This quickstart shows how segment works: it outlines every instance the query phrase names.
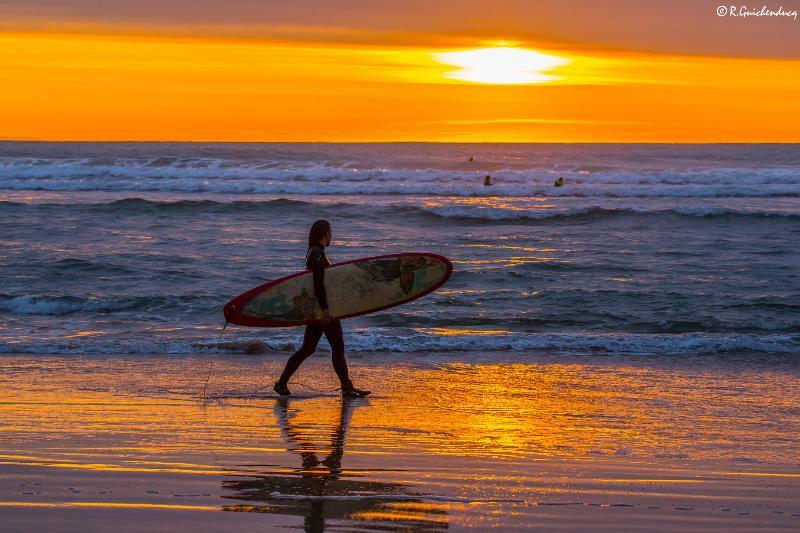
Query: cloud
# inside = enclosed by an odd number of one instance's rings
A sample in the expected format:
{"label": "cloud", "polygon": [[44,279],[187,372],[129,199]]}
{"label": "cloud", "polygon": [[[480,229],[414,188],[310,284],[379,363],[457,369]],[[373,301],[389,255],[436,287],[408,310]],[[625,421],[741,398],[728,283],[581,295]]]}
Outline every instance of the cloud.
{"label": "cloud", "polygon": [[560,43],[571,49],[593,49],[719,56],[800,58],[800,39],[796,39],[798,22],[786,17],[752,17],[747,20],[716,16],[717,2],[686,0],[654,1],[620,0],[610,3],[582,0],[559,2],[540,0],[500,0],[490,5],[483,0],[407,0],[403,2],[377,2],[373,0],[303,0],[295,3],[282,0],[146,0],[102,0],[5,0],[0,5],[1,26],[8,29],[84,26],[116,31],[155,31],[167,33],[197,33],[268,36],[382,44],[402,43],[415,38],[415,45],[427,45],[446,40],[508,38],[534,45],[538,43]]}
{"label": "cloud", "polygon": [[450,119],[430,121],[426,123],[433,124],[458,125],[468,126],[473,125],[503,125],[526,124],[635,124],[639,122],[635,121],[611,120],[579,119],[555,118],[534,118],[523,117],[519,118],[481,119]]}

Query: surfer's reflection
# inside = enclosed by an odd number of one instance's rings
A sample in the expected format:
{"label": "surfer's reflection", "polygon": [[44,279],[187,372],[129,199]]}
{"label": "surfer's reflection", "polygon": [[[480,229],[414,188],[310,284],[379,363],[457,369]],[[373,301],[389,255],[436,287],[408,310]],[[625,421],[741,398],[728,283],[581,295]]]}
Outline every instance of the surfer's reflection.
{"label": "surfer's reflection", "polygon": [[225,510],[304,516],[304,529],[310,532],[321,532],[333,519],[340,526],[345,525],[340,521],[358,521],[358,528],[433,530],[447,529],[446,512],[439,506],[427,504],[421,498],[406,490],[403,484],[362,480],[363,470],[344,472],[342,467],[345,439],[353,406],[366,400],[342,398],[338,423],[331,433],[331,450],[325,458],[320,460],[317,445],[292,423],[291,398],[280,398],[275,405],[277,420],[288,451],[300,454],[301,466],[289,472],[254,476],[248,479],[223,481],[223,486],[239,493],[226,497],[254,503],[225,506]]}

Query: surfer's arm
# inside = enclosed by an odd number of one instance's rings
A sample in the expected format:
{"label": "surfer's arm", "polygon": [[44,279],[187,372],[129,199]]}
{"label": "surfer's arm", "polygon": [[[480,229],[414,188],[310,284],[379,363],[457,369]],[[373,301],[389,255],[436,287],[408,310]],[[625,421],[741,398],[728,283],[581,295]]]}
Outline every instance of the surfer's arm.
{"label": "surfer's arm", "polygon": [[316,298],[320,306],[321,310],[326,311],[328,307],[327,297],[324,284],[324,275],[325,267],[327,266],[323,260],[321,255],[318,255],[312,259],[312,265],[313,285]]}

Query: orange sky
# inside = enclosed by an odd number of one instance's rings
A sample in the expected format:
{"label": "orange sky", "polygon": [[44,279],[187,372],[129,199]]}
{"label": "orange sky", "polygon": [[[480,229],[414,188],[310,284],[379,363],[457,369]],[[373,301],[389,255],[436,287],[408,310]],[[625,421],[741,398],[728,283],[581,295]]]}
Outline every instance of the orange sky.
{"label": "orange sky", "polygon": [[[124,25],[104,21],[51,23],[6,24],[0,35],[0,138],[63,140],[362,141],[699,142],[798,142],[800,60],[791,53],[761,57],[734,49],[729,53],[666,51],[657,43],[621,44],[578,41],[573,36],[550,40],[492,30],[480,37],[476,20],[469,32],[399,32],[378,27],[345,30],[334,28],[284,26],[266,34],[202,26]],[[466,75],[442,53],[509,47],[539,52],[556,59],[542,70],[517,64],[519,54],[492,56]],[[518,83],[505,83],[509,69],[535,75]],[[708,48],[698,40],[698,49]]]}

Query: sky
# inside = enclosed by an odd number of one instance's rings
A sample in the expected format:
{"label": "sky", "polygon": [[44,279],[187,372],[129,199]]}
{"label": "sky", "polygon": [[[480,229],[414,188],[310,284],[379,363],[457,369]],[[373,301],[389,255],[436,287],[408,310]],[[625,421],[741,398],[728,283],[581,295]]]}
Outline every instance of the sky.
{"label": "sky", "polygon": [[781,6],[788,16],[730,15],[743,6],[721,6],[728,12],[718,15],[719,2],[677,0],[672,2],[517,1],[451,0],[362,1],[182,0],[160,1],[0,0],[0,139],[89,140],[278,141],[651,142],[800,142],[800,37],[799,2]]}

